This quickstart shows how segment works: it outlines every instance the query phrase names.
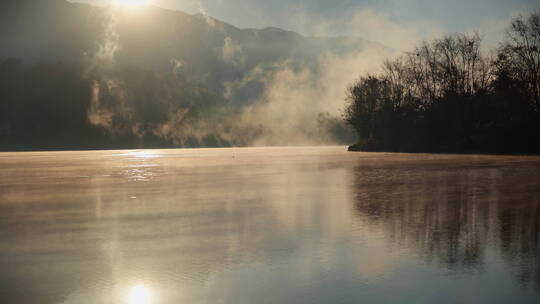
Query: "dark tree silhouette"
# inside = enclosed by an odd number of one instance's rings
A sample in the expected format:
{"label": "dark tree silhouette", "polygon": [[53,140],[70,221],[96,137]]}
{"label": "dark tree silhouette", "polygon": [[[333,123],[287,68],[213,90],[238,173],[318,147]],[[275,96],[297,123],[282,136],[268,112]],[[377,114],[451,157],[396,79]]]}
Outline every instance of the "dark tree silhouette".
{"label": "dark tree silhouette", "polygon": [[507,40],[502,43],[494,61],[481,53],[481,40],[477,34],[472,35],[456,34],[422,44],[399,58],[385,62],[382,74],[364,76],[349,88],[348,105],[344,114],[346,122],[356,130],[360,141],[350,150],[453,152],[478,152],[533,153],[540,152],[539,137],[540,110],[538,101],[540,88],[540,37],[539,14],[532,14],[528,19],[516,18],[508,31]]}

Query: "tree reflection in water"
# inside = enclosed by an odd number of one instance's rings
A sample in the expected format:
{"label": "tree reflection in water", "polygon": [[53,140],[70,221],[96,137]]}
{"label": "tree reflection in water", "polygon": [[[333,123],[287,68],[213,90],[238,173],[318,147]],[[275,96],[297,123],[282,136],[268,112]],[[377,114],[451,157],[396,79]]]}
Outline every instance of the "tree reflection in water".
{"label": "tree reflection in water", "polygon": [[[540,293],[538,237],[540,214],[540,157],[432,155],[369,153],[350,154],[340,147],[304,148],[272,148],[196,150],[157,150],[153,152],[131,153],[109,151],[7,154],[0,158],[0,272],[0,302],[68,304],[144,302],[159,303],[252,303],[256,297],[258,303],[322,303],[395,303],[414,302],[439,303],[443,293],[451,304],[458,295],[463,303],[505,303],[509,299],[521,303],[536,303]],[[512,273],[523,287],[515,286]],[[387,244],[400,250],[390,252]]]}
{"label": "tree reflection in water", "polygon": [[398,165],[392,167],[378,168],[362,165],[354,169],[356,195],[355,206],[358,215],[367,220],[369,225],[382,228],[389,237],[392,244],[411,248],[425,260],[446,267],[452,271],[467,272],[471,271],[482,272],[488,249],[501,253],[506,264],[524,287],[533,284],[540,291],[540,248],[539,244],[540,216],[540,172],[537,168],[515,167],[498,167],[478,166],[468,168],[455,162],[448,167],[432,166],[418,168]]}

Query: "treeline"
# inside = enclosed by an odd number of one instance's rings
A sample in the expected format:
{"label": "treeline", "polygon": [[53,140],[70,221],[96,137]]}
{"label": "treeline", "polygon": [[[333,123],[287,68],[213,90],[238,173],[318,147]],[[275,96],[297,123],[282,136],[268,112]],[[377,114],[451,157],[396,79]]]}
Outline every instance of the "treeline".
{"label": "treeline", "polygon": [[[0,59],[0,151],[153,148],[247,146],[262,143],[268,134],[274,135],[270,126],[261,124],[255,116],[244,115],[243,108],[234,108],[229,100],[194,82],[178,71],[158,72],[122,65],[106,66],[94,65],[90,62],[44,62],[28,65],[16,58]],[[316,117],[316,125],[309,135],[320,143],[350,143],[354,141],[349,130],[341,120],[326,113],[322,113]]]}
{"label": "treeline", "polygon": [[384,63],[380,74],[363,76],[348,89],[348,105],[344,114],[346,122],[357,132],[359,140],[350,150],[365,151],[497,153],[540,153],[540,14],[534,13],[525,18],[521,17],[514,19],[507,31],[505,40],[487,56],[481,49],[481,40],[478,35],[455,34],[417,46],[413,51]]}
{"label": "treeline", "polygon": [[282,68],[305,69],[315,72],[318,68],[318,56],[321,52],[350,53],[367,43],[361,39],[312,39],[290,32],[272,29],[258,30],[243,30],[202,15],[193,15],[152,7],[147,8],[143,14],[125,14],[110,7],[103,9],[95,6],[67,1],[1,0],[0,5],[0,122],[0,151],[11,150],[86,149],[185,147],[219,147],[256,145],[325,144],[348,140],[351,132],[338,117],[308,111],[297,115],[292,107],[283,109],[283,114],[294,113],[295,129],[276,124],[264,113],[271,108],[264,105],[274,101],[265,95],[272,86],[276,73]]}
{"label": "treeline", "polygon": [[89,69],[87,64],[77,63],[40,63],[30,66],[15,58],[0,60],[0,150],[98,149],[109,148],[197,147],[202,146],[229,146],[243,139],[230,138],[223,134],[232,131],[235,114],[224,98],[210,92],[206,88],[187,81],[182,75],[173,73],[163,74],[130,67],[117,67],[113,69]]}

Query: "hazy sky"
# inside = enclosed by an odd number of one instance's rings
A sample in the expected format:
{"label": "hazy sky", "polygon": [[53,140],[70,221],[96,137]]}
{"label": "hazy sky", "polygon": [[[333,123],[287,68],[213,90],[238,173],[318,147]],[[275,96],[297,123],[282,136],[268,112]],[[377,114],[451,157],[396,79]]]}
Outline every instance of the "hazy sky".
{"label": "hazy sky", "polygon": [[[376,0],[151,0],[153,4],[163,7],[182,10],[191,13],[202,12],[242,28],[250,27],[261,28],[270,26],[293,30],[306,35],[355,35],[384,42],[385,39],[380,37],[390,30],[389,36],[403,36],[402,29],[408,29],[411,36],[429,37],[439,33],[460,32],[478,29],[489,36],[505,27],[514,15],[536,10],[540,12],[540,1],[536,0]],[[104,0],[80,0],[90,2],[95,2]]]}

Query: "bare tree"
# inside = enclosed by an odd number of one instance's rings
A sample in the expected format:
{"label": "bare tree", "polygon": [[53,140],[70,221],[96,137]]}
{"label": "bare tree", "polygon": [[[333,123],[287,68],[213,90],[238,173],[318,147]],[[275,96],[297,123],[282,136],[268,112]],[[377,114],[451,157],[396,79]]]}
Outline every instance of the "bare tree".
{"label": "bare tree", "polygon": [[[345,113],[346,121],[358,132],[359,142],[350,149],[366,150],[409,151],[498,151],[538,151],[539,145],[529,140],[538,135],[540,117],[538,113],[539,46],[540,36],[537,15],[532,15],[526,22],[519,18],[514,21],[509,32],[510,39],[499,50],[499,60],[494,61],[481,52],[481,40],[478,34],[455,34],[421,44],[412,50],[397,58],[385,61],[380,75],[362,77],[349,88],[349,104]],[[523,95],[522,91],[530,92]]]}
{"label": "bare tree", "polygon": [[533,13],[526,19],[522,16],[516,18],[506,32],[507,40],[501,44],[498,51],[499,69],[503,69],[507,73],[513,78],[524,83],[529,97],[533,102],[537,112],[540,112],[540,13]]}

